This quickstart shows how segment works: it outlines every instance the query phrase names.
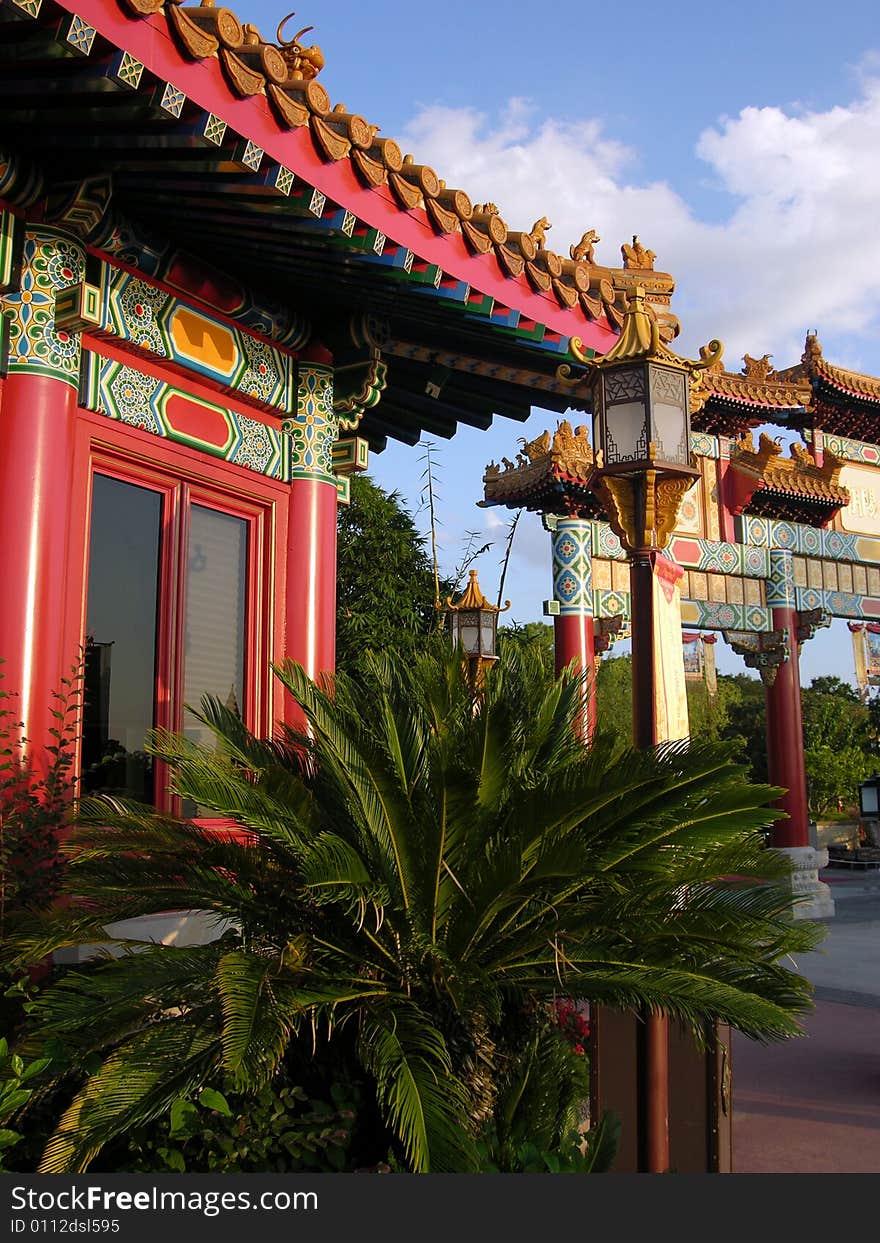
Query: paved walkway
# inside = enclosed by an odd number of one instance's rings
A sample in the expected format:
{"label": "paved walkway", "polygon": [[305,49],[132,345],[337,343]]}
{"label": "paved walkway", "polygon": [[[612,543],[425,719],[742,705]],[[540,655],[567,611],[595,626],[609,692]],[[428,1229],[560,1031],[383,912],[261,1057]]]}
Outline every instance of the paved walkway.
{"label": "paved walkway", "polygon": [[829,933],[820,949],[802,958],[796,965],[815,985],[816,1010],[805,1022],[806,1037],[765,1048],[737,1035],[734,1041],[734,1169],[740,1173],[880,1172],[880,873],[842,873],[831,869],[821,877],[831,885],[837,908],[836,918],[825,922]]}

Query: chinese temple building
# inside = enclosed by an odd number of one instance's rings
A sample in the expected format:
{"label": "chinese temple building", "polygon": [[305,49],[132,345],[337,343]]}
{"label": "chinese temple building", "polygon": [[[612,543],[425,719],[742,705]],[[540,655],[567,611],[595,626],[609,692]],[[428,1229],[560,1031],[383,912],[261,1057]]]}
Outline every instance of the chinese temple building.
{"label": "chinese temple building", "polygon": [[[235,703],[250,726],[265,731],[286,711],[269,674],[269,662],[292,656],[315,676],[334,667],[336,510],[346,502],[349,477],[391,438],[414,444],[424,432],[449,436],[460,423],[487,428],[496,413],[524,421],[534,403],[563,414],[569,395],[555,373],[573,335],[598,354],[616,340],[632,275],[594,265],[592,230],[563,257],[548,249],[546,217],[526,233],[509,230],[495,204],[475,204],[356,112],[330,100],[319,79],[324,53],[279,30],[273,42],[225,8],[147,0],[1,0],[0,273],[2,348],[0,407],[0,523],[5,585],[0,634],[6,688],[19,695],[24,731],[36,753],[48,737],[52,699],[85,643],[89,706],[82,759],[88,782],[167,802],[143,749],[144,732],[154,725],[199,732],[183,708],[209,690]],[[657,273],[650,296],[668,336],[678,328],[669,306],[672,278]]]}
{"label": "chinese temple building", "polygon": [[[414,445],[425,432],[448,437],[461,424],[487,429],[496,415],[524,422],[535,405],[558,416],[558,424],[485,472],[485,503],[538,511],[551,533],[557,667],[589,667],[632,620],[627,554],[597,484],[591,404],[568,372],[614,351],[635,305],[664,349],[678,336],[673,280],[636,237],[622,247],[620,268],[597,264],[595,230],[555,252],[544,216],[527,232],[509,228],[496,204],[475,202],[322,87],[323,51],[280,25],[273,39],[211,0],[0,0],[0,659],[35,763],[51,739],[53,697],[85,651],[86,704],[80,767],[86,789],[113,789],[187,815],[144,750],[145,733],[156,725],[200,738],[200,725],[184,706],[217,693],[258,733],[294,713],[271,678],[270,663],[293,657],[315,678],[334,669],[337,506],[347,503],[350,478],[392,439]],[[765,356],[733,374],[712,351],[694,366],[687,487],[663,519],[660,570],[675,632],[668,669],[685,677],[680,631],[692,647],[721,633],[766,682],[772,780],[787,790],[773,844],[790,852],[817,911],[826,905],[808,832],[799,703],[798,646],[833,616],[870,628],[880,621],[880,381],[831,366],[811,336],[799,365],[777,373]],[[726,1151],[712,1123],[681,1140],[678,1169],[725,1169]],[[760,428],[771,422],[801,433],[790,457]],[[722,1093],[725,1049],[716,1045],[710,1080]],[[591,696],[583,715],[589,733],[601,708]]]}

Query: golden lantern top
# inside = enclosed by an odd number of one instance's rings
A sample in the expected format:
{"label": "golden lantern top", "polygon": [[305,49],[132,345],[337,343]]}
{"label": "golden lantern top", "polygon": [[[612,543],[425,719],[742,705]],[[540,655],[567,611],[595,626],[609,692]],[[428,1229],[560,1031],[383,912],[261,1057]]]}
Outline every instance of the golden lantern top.
{"label": "golden lantern top", "polygon": [[447,597],[446,606],[447,611],[486,611],[497,614],[510,607],[510,601],[506,602],[503,609],[499,606],[491,604],[484,595],[479,585],[477,571],[473,569],[469,571],[469,581],[461,597],[455,604],[451,597]]}
{"label": "golden lantern top", "polygon": [[569,345],[570,351],[581,365],[588,369],[586,376],[573,377],[570,365],[562,364],[557,370],[558,378],[573,385],[580,385],[585,379],[591,384],[596,373],[618,365],[633,362],[653,362],[685,372],[692,376],[697,372],[711,367],[721,360],[723,349],[722,343],[716,339],[700,350],[700,360],[690,360],[679,355],[670,349],[662,339],[661,328],[656,316],[648,310],[644,286],[636,285],[630,295],[620,335],[612,348],[604,355],[590,359],[584,351],[583,342],[577,337],[572,338]]}
{"label": "golden lantern top", "polygon": [[[449,615],[449,629],[453,645],[461,648],[468,659],[481,665],[496,660],[496,637],[498,617],[503,608],[489,603],[479,586],[476,570],[470,570],[468,583],[460,599],[455,603],[447,596],[446,608]],[[511,607],[508,600],[503,609]]]}

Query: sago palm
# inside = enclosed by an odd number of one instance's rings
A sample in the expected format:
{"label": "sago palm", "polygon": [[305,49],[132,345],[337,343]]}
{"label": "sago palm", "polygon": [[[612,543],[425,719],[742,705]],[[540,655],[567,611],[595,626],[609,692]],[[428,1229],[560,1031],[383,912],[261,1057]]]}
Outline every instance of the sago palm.
{"label": "sago palm", "polygon": [[[243,844],[114,799],[94,799],[82,806],[83,823],[67,844],[66,902],[18,934],[19,963],[61,948],[101,942],[114,952],[71,971],[36,996],[29,1042],[62,1041],[85,1080],[48,1141],[42,1170],[81,1170],[109,1139],[167,1109],[174,1099],[223,1074],[245,1090],[260,1090],[294,1050],[352,1049],[405,1164],[415,1171],[473,1169],[476,1138],[496,1109],[498,1084],[515,1078],[516,1030],[533,1040],[553,995],[574,996],[621,1007],[653,1007],[695,1025],[718,1018],[761,1040],[796,1034],[796,1015],[808,1007],[809,986],[779,959],[815,941],[812,926],[793,922],[783,862],[762,847],[760,831],[772,818],[769,788],[752,785],[719,748],[677,745],[653,753],[621,752],[600,733],[587,751],[576,736],[581,687],[568,677],[547,688],[528,652],[508,651],[475,695],[456,654],[435,650],[409,669],[372,659],[358,681],[342,676],[322,690],[291,664],[278,674],[302,708],[304,729],[261,742],[220,701],[204,701],[202,716],[218,740],[208,748],[162,733],[153,748],[171,767],[175,792],[251,831],[252,844]],[[225,934],[209,944],[185,948],[108,941],[107,925],[168,909],[209,911]]]}

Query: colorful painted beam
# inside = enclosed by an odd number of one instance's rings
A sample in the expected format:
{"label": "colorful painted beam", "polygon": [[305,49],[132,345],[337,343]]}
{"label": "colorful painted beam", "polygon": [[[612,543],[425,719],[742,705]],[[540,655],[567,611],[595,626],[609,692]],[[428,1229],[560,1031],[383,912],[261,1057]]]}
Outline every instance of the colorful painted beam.
{"label": "colorful painted beam", "polygon": [[[769,552],[767,548],[722,541],[714,541],[688,536],[674,536],[670,542],[668,556],[684,568],[702,572],[762,579],[769,576]],[[619,561],[626,560],[626,555],[617,536],[606,523],[596,521],[593,525],[593,557]]]}
{"label": "colorful painted beam", "polygon": [[673,536],[666,553],[683,568],[700,572],[761,579],[766,579],[770,572],[769,549],[742,544],[708,540],[687,536]]}
{"label": "colorful painted beam", "polygon": [[267,337],[284,349],[297,350],[305,344],[310,334],[310,326],[305,319],[292,313],[289,308],[259,298],[229,275],[190,255],[184,255],[167,239],[160,240],[110,212],[89,242],[110,259],[134,267],[144,276],[157,281],[227,320],[232,320],[244,329]]}
{"label": "colorful painted beam", "polygon": [[286,479],[290,455],[285,450],[286,435],[280,429],[179,388],[119,361],[85,350],[79,399],[87,408],[152,434],[199,450],[228,462],[254,470],[271,478]]}
{"label": "colorful painted beam", "polygon": [[806,587],[795,588],[796,606],[799,612],[810,612],[816,610],[834,617],[876,621],[880,618],[880,598],[857,594]]}
{"label": "colorful painted beam", "polygon": [[690,440],[691,452],[698,456],[716,459],[720,458],[720,446],[718,437],[707,433],[691,431]]}
{"label": "colorful painted beam", "polygon": [[832,530],[825,530],[801,524],[742,515],[736,519],[736,533],[742,541],[759,547],[781,549],[812,558],[880,564],[880,539]]}
{"label": "colorful painted beam", "polygon": [[102,263],[99,287],[87,285],[65,291],[65,296],[56,310],[56,323],[69,331],[90,331],[99,338],[118,341],[139,354],[161,359],[181,370],[197,374],[262,409],[288,414],[294,403],[295,361],[290,354],[189,304],[168,291],[122,269]]}
{"label": "colorful painted beam", "polygon": [[[752,632],[769,632],[772,628],[771,609],[761,606],[737,605],[724,602],[681,600],[682,626],[703,630],[732,630]],[[594,594],[594,617],[599,618],[630,617],[630,596],[628,592],[597,590]]]}
{"label": "colorful painted beam", "polygon": [[724,602],[683,600],[681,608],[682,624],[696,629],[744,631],[753,632],[770,632],[773,628],[771,609],[755,605],[740,605]]}
{"label": "colorful painted beam", "polygon": [[840,436],[823,433],[823,448],[838,458],[848,461],[873,465],[880,465],[880,446]]}

